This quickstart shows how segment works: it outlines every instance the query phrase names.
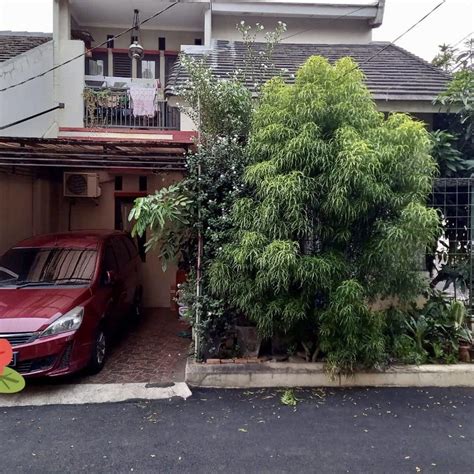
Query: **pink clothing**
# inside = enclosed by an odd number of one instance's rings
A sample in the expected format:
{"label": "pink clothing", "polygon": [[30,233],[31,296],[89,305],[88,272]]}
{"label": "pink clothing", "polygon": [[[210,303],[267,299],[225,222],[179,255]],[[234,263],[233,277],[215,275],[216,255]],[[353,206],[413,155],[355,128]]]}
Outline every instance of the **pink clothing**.
{"label": "pink clothing", "polygon": [[156,89],[152,88],[138,87],[130,87],[130,95],[132,100],[133,116],[140,116],[153,117],[155,113],[155,103]]}

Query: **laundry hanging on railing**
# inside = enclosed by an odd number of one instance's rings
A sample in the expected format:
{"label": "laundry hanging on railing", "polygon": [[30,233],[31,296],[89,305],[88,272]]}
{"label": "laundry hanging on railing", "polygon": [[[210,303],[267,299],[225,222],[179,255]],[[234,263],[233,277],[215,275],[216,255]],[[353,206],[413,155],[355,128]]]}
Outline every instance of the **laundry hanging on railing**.
{"label": "laundry hanging on railing", "polygon": [[146,87],[142,87],[132,86],[129,91],[132,102],[132,112],[134,116],[139,117],[153,117],[156,109],[155,104],[156,92],[156,88]]}

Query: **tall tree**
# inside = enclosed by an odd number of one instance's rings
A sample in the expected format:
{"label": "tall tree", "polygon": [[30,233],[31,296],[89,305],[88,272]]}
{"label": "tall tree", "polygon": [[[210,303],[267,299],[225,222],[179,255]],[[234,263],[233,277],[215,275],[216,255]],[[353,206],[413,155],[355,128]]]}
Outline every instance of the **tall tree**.
{"label": "tall tree", "polygon": [[248,196],[237,200],[232,212],[233,240],[224,246],[211,266],[211,286],[213,291],[255,322],[260,332],[267,337],[280,332],[311,334],[318,340],[333,371],[351,372],[357,364],[372,366],[384,359],[383,314],[371,309],[371,303],[382,297],[395,296],[404,301],[415,296],[423,285],[417,271],[418,263],[424,250],[435,238],[438,228],[437,212],[427,208],[425,204],[437,168],[429,154],[430,139],[423,125],[402,114],[394,114],[387,119],[379,112],[363,82],[363,74],[352,60],[344,58],[332,66],[324,58],[312,57],[299,71],[294,86],[275,78],[263,88],[263,95],[255,114],[248,147],[251,162],[245,172]]}

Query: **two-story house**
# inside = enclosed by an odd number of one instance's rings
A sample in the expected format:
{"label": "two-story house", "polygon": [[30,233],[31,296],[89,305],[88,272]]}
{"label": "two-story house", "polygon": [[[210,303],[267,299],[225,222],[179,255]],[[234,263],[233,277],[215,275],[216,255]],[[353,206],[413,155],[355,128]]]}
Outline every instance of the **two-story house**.
{"label": "two-story house", "polygon": [[[195,126],[185,113],[179,110],[172,89],[187,79],[180,68],[173,68],[181,51],[207,59],[215,74],[223,78],[243,58],[244,50],[236,24],[244,21],[249,24],[261,23],[269,31],[281,20],[288,27],[274,54],[275,66],[287,70],[286,79],[291,82],[293,73],[309,56],[316,54],[335,59],[349,55],[360,63],[367,77],[367,84],[382,112],[405,111],[418,116],[430,124],[437,109],[432,100],[447,86],[448,76],[417,57],[395,46],[372,42],[372,31],[383,22],[385,0],[347,4],[271,0],[235,1],[182,0],[178,2],[152,0],[54,0],[54,30],[52,35],[6,32],[0,34],[0,254],[20,239],[39,233],[90,228],[129,229],[127,215],[135,198],[150,193],[180,178],[184,170],[183,154],[192,146]],[[170,306],[169,290],[174,278],[175,269],[169,269],[165,275],[157,275],[157,262],[150,254],[145,264],[145,304],[149,306]]]}

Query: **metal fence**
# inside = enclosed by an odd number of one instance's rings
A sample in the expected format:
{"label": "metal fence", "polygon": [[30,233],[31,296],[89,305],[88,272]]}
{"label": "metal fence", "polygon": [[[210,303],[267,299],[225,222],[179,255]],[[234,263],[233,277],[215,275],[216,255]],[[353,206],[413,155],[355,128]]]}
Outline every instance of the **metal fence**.
{"label": "metal fence", "polygon": [[444,178],[436,180],[429,204],[439,212],[443,228],[443,232],[432,255],[427,256],[427,267],[434,286],[439,289],[444,291],[454,298],[465,302],[472,320],[474,315],[473,306],[474,301],[473,286],[473,250],[474,236],[473,232],[474,210],[474,178]]}
{"label": "metal fence", "polygon": [[136,116],[133,112],[133,105],[127,90],[116,90],[112,89],[96,90],[87,87],[84,92],[85,102],[84,106],[85,110],[84,115],[85,126],[89,128],[138,128],[145,129],[180,130],[180,114],[178,108],[169,106],[168,102],[163,100],[156,101],[154,114],[150,116]]}

